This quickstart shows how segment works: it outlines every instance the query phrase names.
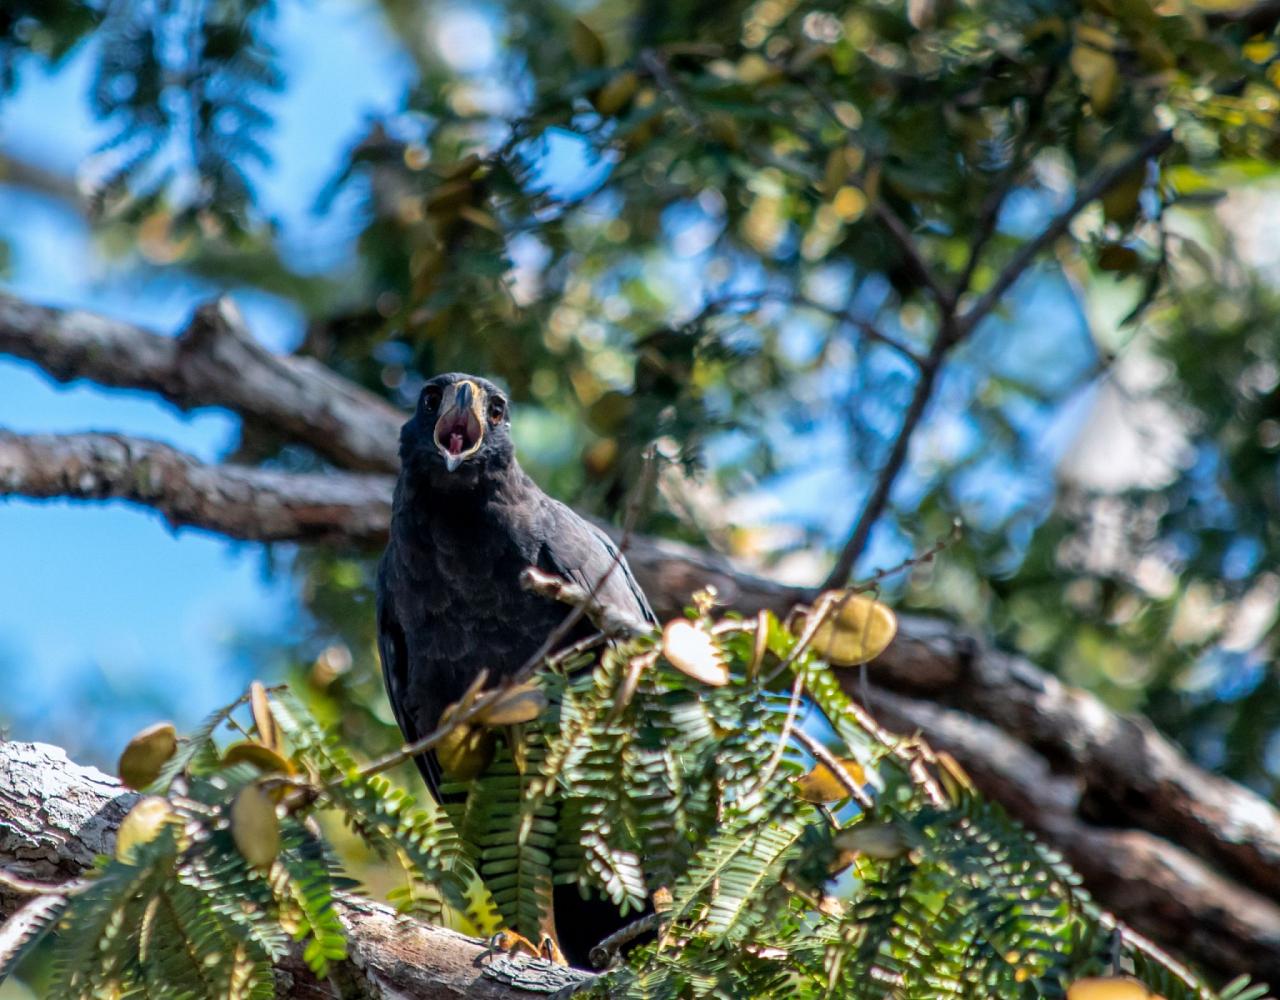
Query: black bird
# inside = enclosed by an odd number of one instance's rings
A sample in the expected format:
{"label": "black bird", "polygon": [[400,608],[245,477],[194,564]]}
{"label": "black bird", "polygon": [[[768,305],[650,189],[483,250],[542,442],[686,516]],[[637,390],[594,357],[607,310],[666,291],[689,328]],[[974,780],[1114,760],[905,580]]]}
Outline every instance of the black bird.
{"label": "black bird", "polygon": [[[606,576],[596,595],[604,605],[641,625],[657,621],[624,559],[605,534],[539,488],[517,463],[510,431],[510,408],[504,392],[486,379],[453,372],[431,378],[423,388],[414,414],[403,427],[400,442],[401,470],[395,491],[389,542],[379,568],[377,591],[378,644],[389,700],[405,740],[413,742],[435,729],[444,708],[459,699],[482,670],[487,670],[490,686],[519,669],[567,616],[566,605],[525,591],[518,578],[529,565],[565,577],[588,589]],[[572,963],[586,966],[589,948],[621,924],[616,910],[606,900],[582,900],[574,887],[556,887],[554,906],[561,948]],[[416,758],[431,793],[439,798],[440,766],[433,752]],[[594,628],[584,618],[562,640],[563,647],[593,634]]]}

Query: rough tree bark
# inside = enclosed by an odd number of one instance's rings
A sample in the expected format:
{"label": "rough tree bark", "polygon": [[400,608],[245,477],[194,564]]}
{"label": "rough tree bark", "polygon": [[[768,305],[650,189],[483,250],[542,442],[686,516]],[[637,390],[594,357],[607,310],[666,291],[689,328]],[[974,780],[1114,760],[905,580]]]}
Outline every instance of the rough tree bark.
{"label": "rough tree bark", "polygon": [[[357,896],[339,898],[339,913],[347,931],[351,956],[340,974],[358,994],[372,1000],[413,997],[417,1000],[532,1000],[588,980],[591,976],[538,960],[488,956],[483,942],[397,914],[392,908]],[[57,747],[31,743],[5,742],[0,743],[0,870],[10,876],[55,887],[79,876],[99,853],[112,853],[116,828],[138,796],[95,768],[76,765]],[[334,985],[316,981],[296,953],[279,968],[277,996],[298,1000],[333,1000]],[[8,917],[33,895],[13,890],[12,881],[0,876],[0,917]]]}
{"label": "rough tree bark", "polygon": [[[1025,659],[991,649],[949,623],[906,616],[898,640],[871,669],[874,711],[903,733],[919,731],[964,762],[982,788],[1071,858],[1100,902],[1127,922],[1212,970],[1280,979],[1280,814],[1257,794],[1198,768],[1146,721],[1114,714],[1092,695],[1066,687]],[[246,540],[318,542],[356,548],[377,547],[385,536],[400,414],[383,401],[309,359],[276,357],[258,346],[226,303],[203,307],[183,334],[174,339],[90,314],[32,306],[0,293],[0,351],[32,361],[63,382],[83,377],[101,384],[153,390],[181,408],[221,405],[309,446],[347,472],[318,475],[289,474],[231,464],[207,465],[164,445],[109,435],[0,435],[0,495],[125,499],[158,509],[174,526],[194,525]],[[714,583],[724,604],[750,614],[764,607],[782,614],[814,593],[754,576],[717,555],[668,541],[637,536],[628,540],[628,559],[661,616],[676,614],[693,590]]]}

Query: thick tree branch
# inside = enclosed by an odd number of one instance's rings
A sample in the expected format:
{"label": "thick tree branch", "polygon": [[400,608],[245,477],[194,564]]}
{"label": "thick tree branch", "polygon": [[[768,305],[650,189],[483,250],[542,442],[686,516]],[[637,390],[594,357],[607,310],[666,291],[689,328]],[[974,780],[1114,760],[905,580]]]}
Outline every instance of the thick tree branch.
{"label": "thick tree branch", "polygon": [[[1025,660],[981,647],[974,639],[946,624],[907,616],[899,638],[872,668],[872,677],[889,688],[959,706],[1028,744],[1061,770],[1086,776],[1085,806],[1094,812],[1166,835],[1223,866],[1267,894],[1280,900],[1280,815],[1262,799],[1242,787],[1201,770],[1145,722],[1115,715],[1090,694],[1068,688]],[[192,524],[244,540],[316,541],[366,547],[379,545],[387,532],[392,482],[386,477],[346,475],[300,475],[231,466],[205,466],[165,445],[108,435],[25,436],[0,433],[0,494],[98,499],[116,496],[157,508],[175,525]],[[693,591],[712,583],[726,605],[749,614],[766,607],[780,614],[814,595],[811,590],[780,585],[746,573],[722,558],[673,542],[633,535],[628,544],[628,560],[661,616],[676,615]]]}
{"label": "thick tree branch", "polygon": [[1078,811],[1082,820],[1112,826],[1127,823],[1160,835],[1197,854],[1272,900],[1280,901],[1280,813],[1263,798],[1244,787],[1199,768],[1143,718],[1115,714],[1090,693],[1069,687],[1023,658],[984,647],[976,640],[941,622],[912,618],[905,620],[898,639],[870,669],[871,680],[895,691],[951,706],[988,722],[1042,756],[1051,768],[1080,782]]}
{"label": "thick tree branch", "polygon": [[197,526],[241,540],[269,542],[291,541],[370,546],[384,540],[390,518],[391,477],[344,473],[293,474],[236,465],[209,466],[160,442],[109,434],[23,435],[0,431],[0,496],[23,496],[36,498],[123,499],[155,508],[175,527]]}
{"label": "thick tree branch", "polygon": [[[1146,723],[1117,716],[1090,695],[1069,689],[1024,660],[986,649],[951,625],[906,617],[899,638],[871,671],[878,684],[956,708],[993,725],[1040,756],[1055,773],[1080,776],[1072,821],[1086,832],[1129,825],[1160,835],[1272,900],[1280,899],[1280,815],[1256,794],[1198,768]],[[273,357],[235,334],[237,366],[214,362],[191,332],[176,340],[89,315],[28,307],[0,294],[0,349],[35,361],[65,380],[84,376],[107,384],[158,390],[182,406],[225,405],[253,419],[278,419],[277,425],[339,462],[353,455],[352,467],[394,470],[394,437],[402,416],[318,365]],[[160,510],[174,525],[195,525],[241,539],[377,546],[385,536],[392,488],[389,476],[297,475],[233,466],[207,466],[164,445],[104,435],[38,436],[0,435],[0,495],[128,499]],[[722,558],[677,543],[633,536],[626,557],[662,617],[674,615],[694,591],[711,582],[725,604],[749,614],[766,607],[782,614],[814,592],[750,576]],[[329,430],[314,431],[307,423],[321,400],[338,401],[323,419],[349,421],[353,429],[336,448]],[[1108,908],[1126,915],[1118,882],[1089,878],[1094,892]],[[1155,913],[1185,907],[1179,882],[1149,881],[1161,895]],[[1065,826],[1045,833],[1060,847],[1080,829]]]}
{"label": "thick tree branch", "polygon": [[[419,1000],[531,1000],[588,978],[587,974],[554,966],[539,960],[506,958],[486,961],[483,942],[402,916],[384,905],[351,895],[338,899],[340,917],[347,930],[351,957],[342,974],[358,983],[361,995],[386,999],[413,997]],[[46,883],[62,883],[83,873],[96,854],[113,852],[115,830],[137,797],[104,773],[72,763],[61,749],[41,744],[0,742],[0,868]],[[303,1000],[331,999],[335,994],[332,984],[316,982],[298,953],[280,966],[276,995]],[[0,885],[0,919],[9,916],[28,899]]]}
{"label": "thick tree branch", "polygon": [[1190,852],[1147,831],[1114,827],[1102,816],[1091,822],[1081,817],[1082,789],[1078,776],[1055,773],[1044,758],[997,727],[950,708],[877,690],[872,697],[874,714],[890,728],[905,735],[923,731],[933,749],[949,751],[962,764],[985,794],[1000,802],[1028,828],[1059,848],[1084,879],[1088,890],[1123,921],[1227,979],[1245,971],[1261,981],[1280,982],[1280,905],[1221,875]]}
{"label": "thick tree branch", "polygon": [[181,409],[221,405],[307,445],[342,467],[357,471],[398,472],[398,432],[404,416],[380,397],[339,376],[311,358],[273,354],[257,343],[228,298],[198,308],[187,328],[176,339],[91,313],[35,306],[0,291],[0,352],[32,361],[61,382],[87,379],[106,386],[153,391]]}

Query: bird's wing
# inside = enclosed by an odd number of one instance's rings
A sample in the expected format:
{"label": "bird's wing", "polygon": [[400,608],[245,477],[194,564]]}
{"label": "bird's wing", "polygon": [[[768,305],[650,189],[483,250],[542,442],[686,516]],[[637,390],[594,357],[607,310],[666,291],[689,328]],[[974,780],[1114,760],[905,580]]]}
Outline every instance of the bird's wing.
{"label": "bird's wing", "polygon": [[[413,713],[407,709],[412,697],[409,687],[408,674],[409,664],[407,642],[404,630],[398,618],[386,579],[387,566],[385,558],[379,567],[377,583],[377,640],[386,691],[397,723],[406,742],[412,744],[427,734],[419,731]],[[439,799],[439,788],[442,776],[438,760],[432,750],[414,757],[414,759],[433,797]]]}
{"label": "bird's wing", "polygon": [[549,570],[572,580],[589,591],[607,574],[596,595],[601,603],[635,620],[638,625],[657,625],[657,619],[626,561],[612,541],[602,530],[584,519],[564,504],[547,496],[549,528],[543,544],[543,552],[549,564]]}

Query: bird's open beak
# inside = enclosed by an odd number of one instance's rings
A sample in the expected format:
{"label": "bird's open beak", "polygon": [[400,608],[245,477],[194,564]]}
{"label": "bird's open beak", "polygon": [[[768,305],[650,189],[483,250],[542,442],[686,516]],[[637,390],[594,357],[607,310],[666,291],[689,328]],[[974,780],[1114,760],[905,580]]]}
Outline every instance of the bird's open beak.
{"label": "bird's open beak", "polygon": [[434,437],[436,445],[444,457],[449,471],[455,471],[461,463],[477,451],[483,443],[484,428],[483,413],[483,395],[478,386],[469,379],[450,384],[445,390],[441,405],[441,414],[435,426]]}

